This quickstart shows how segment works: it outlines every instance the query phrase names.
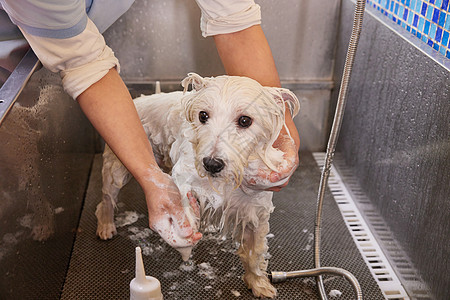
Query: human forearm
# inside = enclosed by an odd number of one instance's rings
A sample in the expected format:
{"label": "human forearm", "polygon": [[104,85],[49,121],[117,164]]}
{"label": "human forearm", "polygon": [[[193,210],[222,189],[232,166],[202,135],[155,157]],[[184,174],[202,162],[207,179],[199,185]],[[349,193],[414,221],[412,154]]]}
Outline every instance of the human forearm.
{"label": "human forearm", "polygon": [[117,156],[137,180],[141,183],[148,174],[152,166],[157,167],[150,144],[145,133],[130,95],[124,83],[115,69],[111,69],[102,79],[94,84],[76,98],[82,109],[93,125],[111,148]]}
{"label": "human forearm", "polygon": [[228,75],[243,76],[249,77],[254,79],[264,86],[280,87],[280,81],[273,58],[272,53],[263,31],[260,25],[256,25],[240,31],[226,34],[215,35],[214,40],[220,57]]}
{"label": "human forearm", "polygon": [[[145,193],[149,216],[149,224],[152,229],[157,232],[173,247],[192,245],[201,238],[201,234],[193,231],[191,225],[185,215],[183,208],[179,191],[169,175],[163,173],[159,168],[155,160],[151,146],[130,95],[125,85],[114,67],[99,81],[92,85],[77,97],[77,101],[90,121],[123,164],[139,183]],[[177,238],[168,238],[176,234]]]}

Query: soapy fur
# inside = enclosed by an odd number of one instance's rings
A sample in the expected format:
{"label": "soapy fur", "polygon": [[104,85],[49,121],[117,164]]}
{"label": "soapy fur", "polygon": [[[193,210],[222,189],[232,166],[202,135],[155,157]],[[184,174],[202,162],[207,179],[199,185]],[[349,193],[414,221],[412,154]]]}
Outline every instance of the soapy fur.
{"label": "soapy fur", "polygon": [[[287,89],[266,87],[249,78],[232,76],[221,76],[214,78],[203,78],[196,74],[191,73],[183,80],[184,92],[164,93],[139,97],[134,102],[145,130],[152,145],[155,156],[161,169],[169,173],[181,194],[186,215],[195,231],[209,231],[213,228],[225,235],[229,235],[240,244],[237,253],[240,257],[245,270],[244,281],[257,297],[274,297],[277,291],[270,283],[266,275],[267,262],[264,257],[268,249],[266,236],[269,232],[269,217],[274,208],[272,202],[272,192],[255,189],[255,185],[266,187],[274,186],[269,179],[258,178],[258,170],[262,167],[277,171],[286,164],[282,152],[272,147],[284,124],[284,110],[287,103],[293,117],[299,112],[299,102],[295,95]],[[103,157],[103,198],[97,209],[98,227],[97,234],[103,239],[111,238],[116,232],[113,220],[114,209],[120,189],[127,183],[131,176],[107,145]],[[159,232],[163,238],[176,248],[180,248],[184,260],[189,257],[190,249],[170,226],[162,224],[166,232]],[[216,173],[208,172],[203,164],[204,157],[220,158],[224,163],[223,169]],[[197,219],[186,194],[189,192],[198,200],[201,218]],[[238,121],[241,116],[248,116],[253,121],[249,127],[239,126]],[[202,111],[207,112],[209,117],[206,122],[201,122],[198,115]],[[192,86],[192,91],[187,92],[188,86]]]}

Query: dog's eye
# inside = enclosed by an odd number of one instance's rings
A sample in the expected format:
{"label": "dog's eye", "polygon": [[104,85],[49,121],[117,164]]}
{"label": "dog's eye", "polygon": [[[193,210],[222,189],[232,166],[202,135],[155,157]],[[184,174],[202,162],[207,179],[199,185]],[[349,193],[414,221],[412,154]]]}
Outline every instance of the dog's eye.
{"label": "dog's eye", "polygon": [[252,123],[252,119],[250,117],[246,116],[241,116],[238,120],[238,125],[241,127],[245,128],[249,127]]}
{"label": "dog's eye", "polygon": [[206,123],[209,117],[208,113],[204,111],[200,111],[199,114],[199,121],[204,124],[205,123]]}

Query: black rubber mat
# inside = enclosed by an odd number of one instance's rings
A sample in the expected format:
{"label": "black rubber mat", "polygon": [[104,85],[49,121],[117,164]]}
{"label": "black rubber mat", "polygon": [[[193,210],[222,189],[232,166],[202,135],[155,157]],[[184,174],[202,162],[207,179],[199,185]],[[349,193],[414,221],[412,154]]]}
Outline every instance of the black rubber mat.
{"label": "black rubber mat", "polygon": [[[146,274],[157,277],[161,282],[164,299],[250,299],[254,298],[241,279],[243,271],[238,257],[233,253],[235,249],[229,240],[222,240],[212,235],[205,235],[193,252],[194,267],[190,271],[181,269],[182,261],[180,255],[161,240],[158,235],[149,231],[144,196],[136,181],[131,181],[121,192],[119,206],[116,216],[117,223],[124,226],[118,227],[118,235],[110,241],[99,240],[95,234],[96,227],[95,208],[101,197],[101,156],[98,154],[95,161],[77,236],[61,299],[129,299],[129,283],[134,276],[135,259],[134,248],[139,245],[143,249]],[[301,153],[299,167],[291,179],[289,186],[274,195],[275,210],[271,217],[271,233],[269,237],[269,270],[290,271],[313,268],[313,233],[316,195],[320,176],[320,171],[310,153]],[[327,192],[324,206],[322,244],[323,266],[341,267],[353,273],[358,279],[362,287],[365,299],[384,299],[382,294],[366,266],[347,229],[331,194]],[[318,299],[314,278],[299,278],[275,285],[278,291],[277,299]],[[338,290],[342,295],[333,299],[355,299],[351,285],[339,276],[324,276],[325,286],[328,294],[331,290]],[[125,221],[134,222],[127,225]]]}

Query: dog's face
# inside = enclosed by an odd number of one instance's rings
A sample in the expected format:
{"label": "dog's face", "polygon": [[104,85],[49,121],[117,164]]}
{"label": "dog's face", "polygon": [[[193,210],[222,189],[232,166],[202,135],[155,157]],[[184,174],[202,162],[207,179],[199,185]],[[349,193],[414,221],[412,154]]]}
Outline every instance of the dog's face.
{"label": "dog's face", "polygon": [[198,174],[203,177],[207,176],[215,180],[220,179],[227,181],[233,181],[236,188],[241,184],[244,173],[244,169],[247,165],[249,157],[253,155],[264,157],[267,147],[271,147],[278,135],[284,123],[284,101],[279,89],[263,87],[255,81],[246,77],[224,76],[213,78],[203,78],[195,74],[191,74],[182,82],[186,88],[190,82],[195,90],[183,98],[186,110],[186,118],[193,125],[194,135],[191,140],[195,151],[195,164]]}

